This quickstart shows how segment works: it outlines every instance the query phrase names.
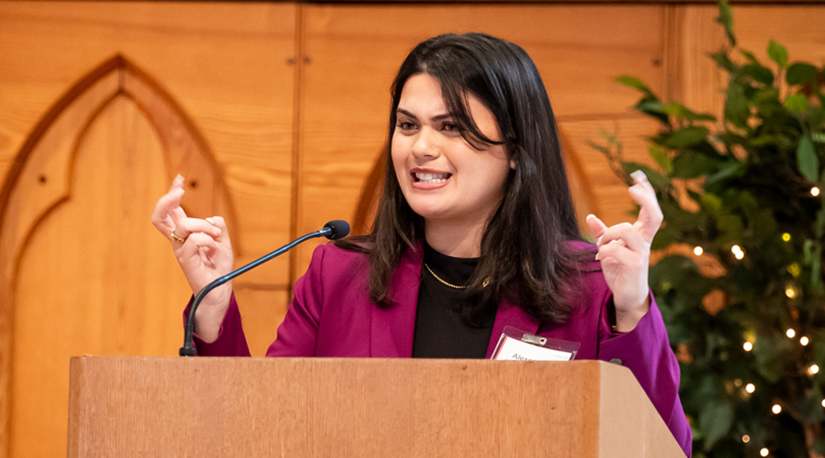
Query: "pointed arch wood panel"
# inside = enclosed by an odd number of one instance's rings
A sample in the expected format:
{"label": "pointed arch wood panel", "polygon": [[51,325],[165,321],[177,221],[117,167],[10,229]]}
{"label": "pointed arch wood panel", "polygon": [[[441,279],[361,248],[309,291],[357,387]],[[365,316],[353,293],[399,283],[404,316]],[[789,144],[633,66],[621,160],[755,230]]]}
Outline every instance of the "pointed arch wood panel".
{"label": "pointed arch wood panel", "polygon": [[154,233],[147,220],[155,201],[179,170],[187,176],[187,210],[198,215],[222,214],[233,224],[234,210],[220,170],[205,140],[175,100],[153,78],[119,54],[103,63],[78,81],[42,118],[16,158],[0,193],[0,297],[5,298],[0,309],[0,411],[2,450],[51,455],[64,452],[66,410],[54,406],[66,404],[67,372],[61,364],[77,353],[118,354],[171,354],[180,335],[178,312],[187,289],[165,242]]}

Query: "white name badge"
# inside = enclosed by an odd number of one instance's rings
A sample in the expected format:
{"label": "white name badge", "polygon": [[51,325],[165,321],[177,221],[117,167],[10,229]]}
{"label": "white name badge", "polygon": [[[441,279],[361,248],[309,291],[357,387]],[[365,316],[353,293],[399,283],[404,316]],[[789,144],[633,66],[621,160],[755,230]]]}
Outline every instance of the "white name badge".
{"label": "white name badge", "polygon": [[499,360],[544,361],[569,361],[574,359],[580,345],[579,343],[546,338],[533,335],[508,326],[504,329],[491,359]]}

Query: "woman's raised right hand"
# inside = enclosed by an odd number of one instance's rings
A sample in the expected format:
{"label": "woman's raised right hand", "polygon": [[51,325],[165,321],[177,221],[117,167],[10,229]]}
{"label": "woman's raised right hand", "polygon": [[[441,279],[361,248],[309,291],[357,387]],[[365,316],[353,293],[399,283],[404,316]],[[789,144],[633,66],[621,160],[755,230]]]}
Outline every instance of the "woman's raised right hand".
{"label": "woman's raised right hand", "polygon": [[[217,278],[231,272],[233,267],[233,252],[224,219],[218,216],[202,219],[188,217],[180,205],[181,198],[185,192],[183,188],[184,178],[178,175],[174,180],[170,190],[158,200],[151,221],[158,231],[171,242],[175,256],[194,294]],[[198,309],[196,323],[196,332],[207,341],[216,339],[220,323],[229,304],[232,290],[231,281],[212,291],[206,296]]]}

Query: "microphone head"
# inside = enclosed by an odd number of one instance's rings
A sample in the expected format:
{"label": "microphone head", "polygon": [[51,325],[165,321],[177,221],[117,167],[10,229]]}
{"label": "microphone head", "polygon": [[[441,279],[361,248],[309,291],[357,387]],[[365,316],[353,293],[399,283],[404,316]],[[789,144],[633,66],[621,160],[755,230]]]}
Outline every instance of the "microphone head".
{"label": "microphone head", "polygon": [[336,240],[345,237],[349,234],[350,230],[350,226],[346,221],[342,220],[334,220],[325,224],[324,227],[325,237],[331,240]]}

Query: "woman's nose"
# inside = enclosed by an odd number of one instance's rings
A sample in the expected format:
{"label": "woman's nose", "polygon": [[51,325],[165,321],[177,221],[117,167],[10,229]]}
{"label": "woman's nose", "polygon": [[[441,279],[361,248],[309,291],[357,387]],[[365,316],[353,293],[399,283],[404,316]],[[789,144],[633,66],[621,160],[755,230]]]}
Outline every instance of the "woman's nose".
{"label": "woman's nose", "polygon": [[420,131],[416,140],[413,145],[413,154],[420,157],[432,157],[440,154],[440,149],[438,145],[438,139],[436,133],[427,127],[423,127]]}

